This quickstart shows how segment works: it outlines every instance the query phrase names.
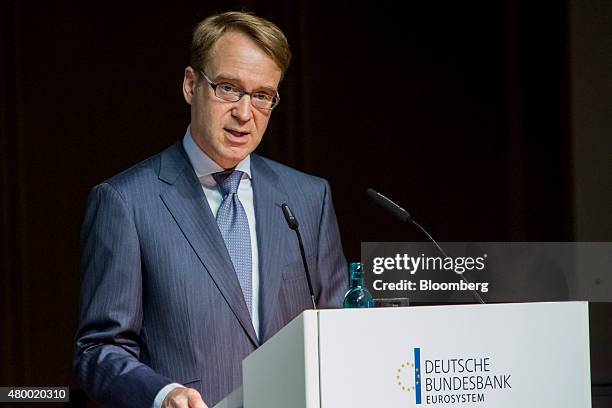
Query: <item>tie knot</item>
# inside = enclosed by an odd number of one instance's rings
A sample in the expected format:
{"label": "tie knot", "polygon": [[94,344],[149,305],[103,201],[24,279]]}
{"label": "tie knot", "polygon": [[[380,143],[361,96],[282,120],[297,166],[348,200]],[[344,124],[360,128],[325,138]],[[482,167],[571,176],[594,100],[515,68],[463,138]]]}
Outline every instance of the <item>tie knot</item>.
{"label": "tie knot", "polygon": [[228,195],[237,193],[238,188],[243,172],[236,170],[227,170],[222,172],[211,174],[218,185],[224,197]]}

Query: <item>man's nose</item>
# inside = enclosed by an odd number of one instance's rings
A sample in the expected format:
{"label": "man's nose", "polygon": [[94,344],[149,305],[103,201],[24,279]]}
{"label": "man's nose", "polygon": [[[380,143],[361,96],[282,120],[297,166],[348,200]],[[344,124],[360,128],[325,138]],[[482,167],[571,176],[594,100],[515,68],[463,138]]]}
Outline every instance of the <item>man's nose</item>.
{"label": "man's nose", "polygon": [[245,122],[251,119],[252,113],[252,107],[250,99],[250,95],[246,94],[238,101],[234,103],[235,105],[232,110],[232,115],[241,121]]}

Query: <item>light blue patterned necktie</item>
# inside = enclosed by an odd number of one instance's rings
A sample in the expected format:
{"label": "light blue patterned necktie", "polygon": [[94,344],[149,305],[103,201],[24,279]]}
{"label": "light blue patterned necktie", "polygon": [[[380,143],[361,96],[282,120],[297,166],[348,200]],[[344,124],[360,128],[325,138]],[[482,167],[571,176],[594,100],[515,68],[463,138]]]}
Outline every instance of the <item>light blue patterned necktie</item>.
{"label": "light blue patterned necktie", "polygon": [[239,199],[237,192],[243,172],[235,170],[216,173],[212,175],[214,179],[217,183],[223,196],[223,200],[217,212],[216,219],[235,270],[250,314],[252,313],[252,261],[251,244],[248,220],[245,210]]}

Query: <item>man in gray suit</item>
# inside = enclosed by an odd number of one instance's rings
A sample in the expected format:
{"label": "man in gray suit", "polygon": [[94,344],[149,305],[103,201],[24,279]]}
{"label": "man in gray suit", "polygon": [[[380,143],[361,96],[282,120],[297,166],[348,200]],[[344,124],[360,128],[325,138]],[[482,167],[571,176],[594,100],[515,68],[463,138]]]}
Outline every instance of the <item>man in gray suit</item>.
{"label": "man in gray suit", "polygon": [[83,229],[81,316],[76,342],[75,369],[77,378],[87,394],[101,405],[113,407],[206,407],[205,401],[211,406],[241,384],[241,360],[311,304],[295,234],[286,225],[280,205],[287,202],[299,220],[316,299],[321,308],[338,307],[347,288],[347,273],[329,187],[325,180],[310,176],[252,153],[261,141],[273,109],[280,102],[277,89],[291,58],[285,35],[273,24],[251,14],[230,12],[206,18],[194,30],[191,64],[185,70],[183,91],[186,102],[191,105],[191,123],[182,141],[95,187],[90,194]]}

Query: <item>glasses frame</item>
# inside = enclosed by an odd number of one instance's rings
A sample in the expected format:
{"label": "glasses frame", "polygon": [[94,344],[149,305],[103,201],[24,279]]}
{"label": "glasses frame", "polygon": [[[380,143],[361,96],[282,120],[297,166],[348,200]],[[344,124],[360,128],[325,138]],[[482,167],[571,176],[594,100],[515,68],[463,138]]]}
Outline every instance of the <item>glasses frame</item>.
{"label": "glasses frame", "polygon": [[[199,69],[199,73],[201,74],[211,87],[215,96],[225,102],[232,103],[240,101],[244,95],[249,95],[250,103],[254,108],[258,109],[269,110],[273,110],[279,104],[280,100],[280,94],[276,90],[275,101],[271,107],[258,107],[253,104],[253,98],[250,96],[254,93],[259,93],[257,92],[248,92],[243,89],[232,84],[228,82],[215,83],[211,81],[203,71]],[[227,83],[239,89],[240,89],[240,96],[234,101],[229,101],[217,95],[216,90],[219,85],[224,83]]]}

